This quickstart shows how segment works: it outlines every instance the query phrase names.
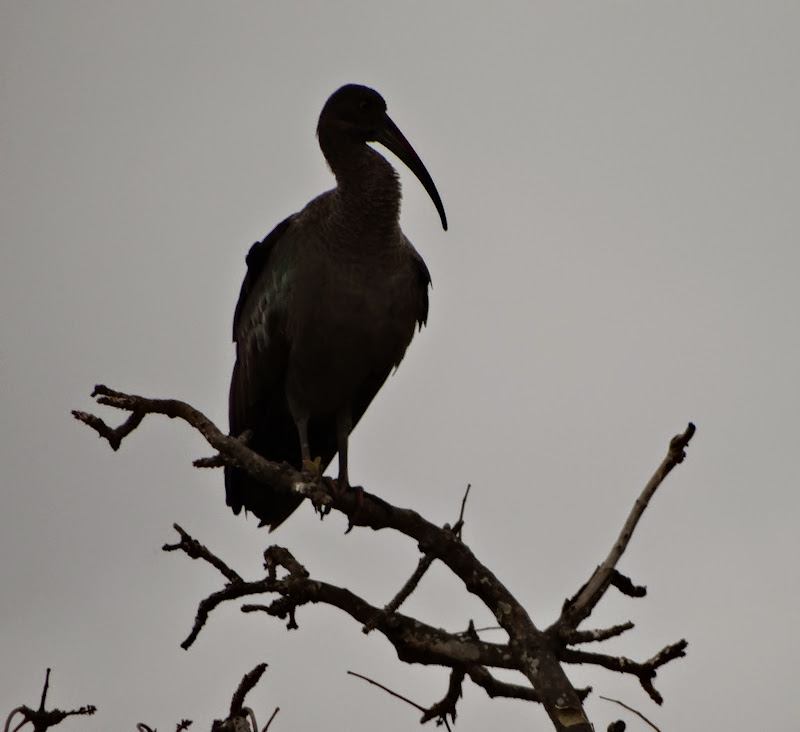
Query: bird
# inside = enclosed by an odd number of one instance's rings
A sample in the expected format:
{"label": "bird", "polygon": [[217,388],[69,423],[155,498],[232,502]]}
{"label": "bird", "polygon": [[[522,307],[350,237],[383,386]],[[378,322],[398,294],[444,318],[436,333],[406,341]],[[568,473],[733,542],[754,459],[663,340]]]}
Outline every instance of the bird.
{"label": "bird", "polygon": [[[247,435],[247,445],[266,459],[302,470],[315,466],[320,476],[337,453],[339,457],[338,490],[349,488],[348,441],[351,432],[391,372],[398,367],[413,336],[427,322],[431,276],[425,263],[399,226],[401,191],[398,172],[369,142],[378,143],[393,153],[413,172],[431,198],[446,232],[447,221],[443,203],[432,179],[418,155],[388,115],[386,103],[378,91],[351,83],[335,91],[324,104],[317,126],[317,140],[337,185],[312,200],[300,211],[281,221],[263,240],[253,245],[246,258],[247,269],[232,322],[237,355],[230,384],[229,409],[230,435]],[[235,466],[225,466],[226,503],[238,515],[243,507],[273,531],[297,509],[303,497],[274,491]]]}

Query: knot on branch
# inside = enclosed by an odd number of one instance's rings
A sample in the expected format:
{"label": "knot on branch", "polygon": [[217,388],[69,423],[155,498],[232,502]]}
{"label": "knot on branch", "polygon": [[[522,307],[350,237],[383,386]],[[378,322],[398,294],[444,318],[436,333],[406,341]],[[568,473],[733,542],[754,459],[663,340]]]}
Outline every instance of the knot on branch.
{"label": "knot on branch", "polygon": [[686,455],[685,451],[690,441],[696,430],[696,426],[690,422],[684,432],[672,438],[669,447],[669,453],[668,458],[675,464],[679,464],[685,459]]}

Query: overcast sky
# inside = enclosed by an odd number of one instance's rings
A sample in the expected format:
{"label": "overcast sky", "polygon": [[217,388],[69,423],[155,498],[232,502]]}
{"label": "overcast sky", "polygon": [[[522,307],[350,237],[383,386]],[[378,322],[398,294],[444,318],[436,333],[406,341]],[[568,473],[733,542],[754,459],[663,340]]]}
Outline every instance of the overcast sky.
{"label": "overcast sky", "polygon": [[[297,614],[301,630],[288,633],[278,621],[221,608],[189,651],[180,650],[199,600],[222,585],[212,568],[160,550],[177,521],[248,578],[261,577],[261,551],[273,541],[285,545],[320,579],[348,585],[374,603],[387,603],[417,564],[416,546],[401,537],[358,530],[345,537],[342,516],[321,523],[306,505],[273,535],[225,508],[221,471],[197,471],[190,461],[211,452],[185,425],[151,417],[114,453],[68,412],[91,409],[94,383],[152,396],[184,398],[226,428],[231,320],[250,245],[332,183],[313,133],[328,94],[348,81],[374,86],[432,174],[448,211],[447,234],[421,186],[404,167],[403,229],[424,257],[434,278],[429,321],[351,438],[351,478],[369,489],[438,523],[455,520],[466,483],[473,484],[464,539],[545,627],[607,552],[636,496],[665,453],[669,439],[691,420],[699,427],[688,457],[657,494],[619,568],[649,591],[639,601],[609,594],[586,627],[635,621],[636,629],[598,649],[644,660],[667,644],[686,637],[689,655],[661,670],[656,685],[667,701],[658,709],[632,680],[599,669],[569,668],[574,683],[595,687],[586,707],[598,730],[622,715],[598,693],[635,705],[664,731],[798,729],[798,638],[800,286],[799,4],[792,2],[401,2],[7,2],[0,3],[0,324],[2,505],[0,519],[0,718],[19,703],[37,704],[46,666],[53,667],[50,700],[63,708],[95,703],[100,712],[63,729],[132,730],[139,720],[166,731],[187,716],[202,730],[224,714],[241,675],[263,660],[271,666],[249,701],[264,718],[280,704],[273,730],[415,729],[419,712],[344,674],[352,668],[428,706],[445,694],[447,670],[404,666],[387,643],[330,608],[306,607]],[[404,609],[451,631],[492,623],[488,612],[437,566]],[[546,715],[528,703],[495,700],[467,683],[457,719],[460,731],[548,729]],[[646,728],[628,714],[629,730]]]}

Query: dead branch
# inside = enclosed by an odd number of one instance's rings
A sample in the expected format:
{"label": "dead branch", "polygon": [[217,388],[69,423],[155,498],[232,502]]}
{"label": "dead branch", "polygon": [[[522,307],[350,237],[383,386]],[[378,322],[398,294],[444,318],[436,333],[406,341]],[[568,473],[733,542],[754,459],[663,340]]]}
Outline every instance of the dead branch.
{"label": "dead branch", "polygon": [[266,663],[260,663],[243,677],[237,689],[232,698],[230,709],[230,715],[238,714],[242,711],[245,697],[259,681],[268,666]]}
{"label": "dead branch", "polygon": [[653,686],[653,681],[656,676],[657,669],[672,660],[686,655],[685,651],[688,645],[687,641],[683,639],[678,642],[665,647],[649,660],[640,663],[624,657],[619,657],[571,649],[564,649],[561,654],[562,660],[567,663],[597,665],[613,671],[637,676],[642,686],[654,702],[660,705],[664,702],[662,697]]}
{"label": "dead branch", "polygon": [[[243,612],[261,612],[286,620],[288,629],[297,628],[296,610],[303,605],[320,602],[339,608],[367,628],[377,628],[393,645],[400,661],[442,665],[452,669],[446,697],[431,709],[439,719],[455,718],[455,706],[465,675],[492,695],[523,698],[543,704],[555,729],[564,732],[588,732],[591,728],[581,705],[584,694],[573,687],[563,671],[562,663],[589,663],[636,676],[644,688],[657,703],[662,699],[651,684],[658,666],[685,654],[685,640],[668,647],[645,663],[576,650],[571,645],[612,638],[633,627],[628,623],[596,631],[577,631],[578,625],[589,616],[603,594],[612,585],[629,595],[641,596],[645,593],[615,568],[655,490],[682,459],[695,428],[693,424],[671,441],[669,452],[637,500],[608,556],[579,591],[564,604],[560,619],[544,632],[537,627],[514,596],[462,541],[463,510],[454,528],[436,526],[414,511],[393,506],[370,493],[336,492],[327,483],[283,465],[269,462],[248,448],[244,439],[226,436],[198,410],[182,402],[128,395],[98,385],[94,392],[98,403],[130,411],[131,418],[114,430],[95,416],[75,411],[75,416],[107,439],[113,448],[150,413],[182,419],[199,431],[219,455],[199,462],[203,465],[236,465],[277,492],[289,492],[310,498],[316,507],[346,514],[351,525],[397,531],[413,539],[424,556],[416,572],[394,600],[381,610],[345,588],[311,579],[308,571],[283,547],[270,547],[265,554],[266,577],[248,582],[178,526],[181,542],[163,547],[168,551],[180,550],[215,567],[226,578],[226,586],[200,602],[192,632],[182,645],[185,649],[194,641],[214,608],[223,602],[262,593],[278,595],[268,604],[242,606]],[[414,588],[434,558],[442,561],[493,614],[509,639],[501,644],[482,642],[474,632],[451,633],[397,612],[397,608]],[[517,669],[527,680],[529,687],[502,683],[493,678],[487,668]]]}
{"label": "dead branch", "polygon": [[632,622],[628,621],[622,624],[603,629],[598,629],[579,631],[574,631],[564,634],[564,640],[569,645],[576,645],[591,642],[600,642],[618,636],[635,627]]}
{"label": "dead branch", "polygon": [[599,694],[599,698],[605,700],[615,703],[630,711],[638,716],[653,729],[657,732],[660,732],[659,728],[654,724],[644,715],[637,710],[633,708],[619,700],[608,697]]}
{"label": "dead branch", "polygon": [[206,547],[195,540],[175,522],[172,527],[181,535],[181,541],[177,544],[166,544],[162,546],[162,550],[166,552],[178,550],[182,550],[190,557],[194,559],[202,559],[211,564],[223,574],[230,583],[243,581],[241,577],[218,557],[209,551]]}
{"label": "dead branch", "polygon": [[277,715],[280,710],[280,707],[276,707],[264,727],[262,732],[267,732],[273,721]]}
{"label": "dead branch", "polygon": [[615,543],[605,560],[595,571],[589,580],[574,597],[566,602],[559,619],[554,625],[562,632],[576,629],[581,622],[587,618],[604,594],[612,579],[616,565],[624,552],[643,513],[657,489],[674,467],[685,459],[685,450],[696,429],[694,424],[690,422],[684,432],[671,440],[667,455],[657,469],[637,499]]}
{"label": "dead branch", "polygon": [[[184,719],[176,724],[176,732],[185,732],[193,724],[192,720]],[[136,723],[137,732],[157,732],[157,729],[151,727],[144,723]]]}
{"label": "dead branch", "polygon": [[[77,410],[72,411],[74,417],[96,431],[102,437],[108,440],[113,449],[118,449],[121,441],[137,427],[147,414],[158,414],[183,420],[199,432],[214,449],[218,450],[220,463],[234,465],[243,469],[261,481],[288,493],[294,491],[312,499],[318,498],[324,502],[326,493],[318,495],[322,485],[311,476],[296,471],[289,466],[272,463],[246,447],[243,440],[223,434],[204,414],[182,401],[171,399],[153,399],[119,392],[102,385],[96,385],[92,394],[98,404],[132,412],[131,418],[114,430],[97,416]],[[208,459],[200,459],[204,464]]]}
{"label": "dead branch", "polygon": [[[244,675],[232,697],[228,717],[224,720],[214,720],[211,728],[212,732],[243,732],[247,729],[251,732],[259,732],[258,725],[255,714],[252,708],[244,706],[245,697],[255,686],[261,678],[268,665],[262,662]],[[265,732],[278,712],[277,707],[264,728]]]}
{"label": "dead branch", "polygon": [[47,667],[39,708],[34,710],[24,705],[17,707],[11,711],[6,720],[4,727],[4,732],[10,732],[12,721],[16,715],[20,715],[22,720],[13,728],[13,732],[19,730],[27,724],[31,725],[34,732],[43,732],[59,724],[65,719],[71,716],[92,716],[98,709],[92,705],[87,705],[75,710],[64,711],[59,709],[45,710],[46,698],[49,687],[51,669]]}
{"label": "dead branch", "polygon": [[[424,575],[430,567],[435,559],[435,554],[427,553],[420,558],[417,568],[409,579],[403,586],[397,594],[384,608],[387,613],[394,613],[416,588]],[[464,523],[464,515],[467,499],[472,485],[468,485],[462,500],[459,517],[452,528],[446,525],[443,528],[450,531],[460,539],[462,530]],[[367,633],[372,629],[366,625],[363,632]]]}
{"label": "dead branch", "polygon": [[394,697],[414,707],[423,713],[427,711],[423,706],[418,704],[412,700],[390,689],[384,685],[368,677],[353,671],[347,671],[347,674],[363,680],[379,688]]}
{"label": "dead branch", "polygon": [[463,683],[466,673],[462,668],[454,668],[451,670],[447,693],[442,700],[431,706],[423,715],[420,721],[421,724],[434,719],[440,720],[449,730],[450,728],[447,720],[448,716],[454,723],[457,715],[456,704],[463,694]]}
{"label": "dead branch", "polygon": [[473,682],[484,689],[490,698],[500,697],[520,699],[540,703],[542,702],[536,690],[528,686],[517,685],[499,681],[491,674],[485,666],[475,665],[470,665],[466,669],[468,675]]}

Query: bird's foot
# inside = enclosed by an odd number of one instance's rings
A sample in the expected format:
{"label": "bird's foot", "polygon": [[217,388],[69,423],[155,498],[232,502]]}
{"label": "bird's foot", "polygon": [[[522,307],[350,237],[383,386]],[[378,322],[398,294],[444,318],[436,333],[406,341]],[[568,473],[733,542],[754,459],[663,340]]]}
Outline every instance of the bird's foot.
{"label": "bird's foot", "polygon": [[[363,509],[364,503],[364,489],[360,486],[351,486],[346,479],[333,479],[329,477],[321,477],[320,482],[324,484],[330,492],[334,501],[341,500],[347,492],[351,491],[355,493],[355,508],[348,513],[348,526],[344,534],[348,533],[353,529],[355,520],[359,517]],[[311,471],[304,466],[304,469]],[[329,513],[330,507],[327,508]],[[306,461],[312,464],[311,461]]]}
{"label": "bird's foot", "polygon": [[313,460],[304,459],[302,462],[302,470],[312,475],[318,482],[322,476],[321,457],[318,457]]}
{"label": "bird's foot", "polygon": [[314,492],[311,497],[312,504],[322,520],[331,512],[332,506],[332,497],[325,491],[325,487],[333,482],[332,479],[324,477],[321,462],[321,457],[318,457],[313,460],[307,459],[302,459],[302,471],[310,476],[320,490]]}
{"label": "bird's foot", "polygon": [[[363,510],[364,504],[364,490],[362,486],[351,486],[345,481],[343,486],[337,485],[337,490],[342,494],[346,491],[350,490],[355,492],[355,497],[356,505],[355,510],[348,514],[348,526],[345,532],[346,535],[353,529],[355,522],[360,516]],[[339,484],[344,481],[335,481]]]}

